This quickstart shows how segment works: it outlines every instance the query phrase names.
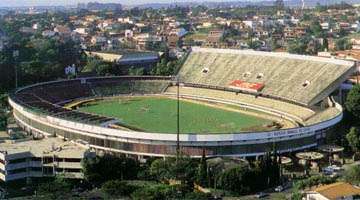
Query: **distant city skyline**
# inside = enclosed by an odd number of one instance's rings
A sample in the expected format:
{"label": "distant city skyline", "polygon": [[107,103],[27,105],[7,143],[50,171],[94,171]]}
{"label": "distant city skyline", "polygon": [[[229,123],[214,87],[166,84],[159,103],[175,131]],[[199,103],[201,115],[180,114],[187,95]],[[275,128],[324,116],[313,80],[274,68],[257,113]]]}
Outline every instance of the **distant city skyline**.
{"label": "distant city skyline", "polygon": [[[0,7],[11,7],[32,6],[58,6],[75,5],[79,3],[97,2],[104,3],[118,3],[126,5],[133,5],[151,3],[166,3],[187,2],[206,2],[204,1],[213,2],[221,2],[236,1],[234,0],[136,0],[138,1],[130,0],[0,0]],[[242,1],[261,1],[259,0],[239,0]],[[268,1],[272,1],[270,0],[265,0]]]}

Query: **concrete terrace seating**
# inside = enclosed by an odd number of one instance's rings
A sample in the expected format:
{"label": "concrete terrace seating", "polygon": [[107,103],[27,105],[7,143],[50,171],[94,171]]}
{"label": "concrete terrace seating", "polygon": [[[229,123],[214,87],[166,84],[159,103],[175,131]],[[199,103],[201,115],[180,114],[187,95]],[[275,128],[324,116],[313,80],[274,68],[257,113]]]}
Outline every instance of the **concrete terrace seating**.
{"label": "concrete terrace seating", "polygon": [[[265,94],[280,97],[305,105],[313,105],[329,95],[344,78],[354,70],[352,62],[305,56],[264,52],[233,50],[194,48],[180,70],[179,74],[183,82],[226,87],[233,81],[238,79],[249,82],[264,83],[265,87],[261,92]],[[205,68],[207,72],[203,72]]]}
{"label": "concrete terrace seating", "polygon": [[106,81],[95,83],[97,82],[92,82],[91,85],[96,95],[101,96],[110,96],[124,94],[136,93],[137,94],[148,94],[161,93],[164,88],[166,88],[169,83],[168,81],[162,81],[148,80],[150,81],[143,80],[133,81],[129,80],[119,81],[113,80],[111,81]]}
{"label": "concrete terrace seating", "polygon": [[82,84],[80,81],[76,80],[77,81],[57,82],[51,83],[44,85],[40,85],[36,87],[33,87],[25,89],[26,92],[35,96],[44,101],[47,101],[54,104],[68,100],[71,100],[79,98],[88,97],[93,95],[91,90],[88,84]]}
{"label": "concrete terrace seating", "polygon": [[[323,110],[319,110],[315,111],[308,108],[289,103],[268,98],[260,97],[255,98],[255,96],[247,94],[238,93],[226,91],[207,89],[202,88],[186,87],[180,87],[180,95],[186,95],[197,96],[208,97],[216,99],[224,99],[241,103],[260,106],[272,109],[295,116],[301,119],[304,125],[310,125],[325,121],[334,117],[339,114],[340,114],[340,110],[334,107],[330,107]],[[177,87],[173,86],[167,89],[165,93],[172,94],[177,94]]]}
{"label": "concrete terrace seating", "polygon": [[79,79],[50,82],[47,83],[34,85],[23,89],[16,93],[14,100],[23,105],[36,111],[54,116],[66,118],[71,120],[93,124],[101,124],[105,122],[114,120],[116,119],[67,109],[61,106],[65,104],[77,99],[81,99],[98,96],[109,96],[123,94],[141,94],[160,93],[169,85],[169,77],[106,77],[104,78],[91,78],[84,80]]}
{"label": "concrete terrace seating", "polygon": [[339,114],[340,114],[340,112],[337,108],[333,107],[329,107],[324,110],[317,112],[316,115],[315,115],[306,121],[306,124],[309,125],[310,125],[322,122],[332,118]]}

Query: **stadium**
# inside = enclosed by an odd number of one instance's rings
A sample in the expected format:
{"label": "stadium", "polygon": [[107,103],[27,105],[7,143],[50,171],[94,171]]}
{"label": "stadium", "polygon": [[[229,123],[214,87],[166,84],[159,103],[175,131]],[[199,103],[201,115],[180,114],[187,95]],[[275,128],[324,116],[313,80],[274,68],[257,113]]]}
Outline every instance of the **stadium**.
{"label": "stadium", "polygon": [[[340,86],[355,70],[354,63],[348,61],[290,54],[241,50],[193,48],[186,56],[183,64],[175,77],[137,76],[97,77],[82,78],[41,83],[19,88],[9,96],[9,102],[13,109],[14,117],[19,125],[31,135],[57,136],[92,148],[98,151],[120,153],[142,157],[152,156],[160,157],[177,155],[177,127],[180,133],[179,137],[181,152],[192,157],[201,157],[204,153],[208,156],[237,156],[242,157],[262,155],[275,147],[281,153],[297,151],[314,147],[322,143],[327,134],[342,118],[341,93]],[[180,106],[177,113],[177,102]]]}

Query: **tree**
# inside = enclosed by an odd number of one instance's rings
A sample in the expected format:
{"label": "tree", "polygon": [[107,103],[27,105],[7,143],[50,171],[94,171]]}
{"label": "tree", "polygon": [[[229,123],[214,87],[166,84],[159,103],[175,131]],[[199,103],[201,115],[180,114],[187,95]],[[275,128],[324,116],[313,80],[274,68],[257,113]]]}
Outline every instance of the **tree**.
{"label": "tree", "polygon": [[356,127],[352,127],[349,132],[346,136],[346,138],[349,143],[349,144],[354,152],[359,152],[360,150],[360,132],[358,128]]}
{"label": "tree", "polygon": [[141,188],[137,189],[134,193],[131,194],[131,198],[135,200],[158,200],[175,199],[170,197],[174,195],[174,191],[175,191],[173,187],[166,185],[159,184],[153,186]]}
{"label": "tree", "polygon": [[360,185],[360,165],[355,165],[353,166],[352,166],[345,171],[345,173],[344,177],[346,181],[352,184],[358,185],[359,183]]}
{"label": "tree", "polygon": [[196,178],[198,163],[193,159],[186,157],[180,157],[177,161],[175,158],[159,159],[152,162],[150,169],[150,173],[159,181],[169,181],[170,179],[177,180],[178,180],[185,184],[192,185]]}
{"label": "tree", "polygon": [[43,199],[61,199],[66,198],[65,195],[70,193],[72,188],[72,185],[68,180],[61,176],[57,176],[52,182],[48,182],[40,184],[37,188],[37,194],[40,196],[46,197]]}
{"label": "tree", "polygon": [[186,194],[184,199],[189,200],[208,200],[210,198],[210,194],[203,193],[199,192],[190,192],[192,193],[188,193]]}
{"label": "tree", "polygon": [[106,181],[113,180],[125,180],[136,179],[139,167],[139,163],[135,160],[131,158],[123,157],[125,156],[118,157],[111,155],[106,154],[101,157],[97,156],[96,158],[88,158],[84,159],[82,163],[85,180],[92,184],[96,185],[100,185]]}
{"label": "tree", "polygon": [[258,40],[252,41],[254,40],[250,39],[247,44],[248,44],[249,48],[252,49],[256,50],[260,48],[262,46],[262,42]]}
{"label": "tree", "polygon": [[144,75],[144,68],[140,68],[130,67],[128,74],[130,75],[134,75],[132,76],[136,75],[137,76]]}
{"label": "tree", "polygon": [[203,155],[202,157],[198,168],[197,177],[197,183],[204,187],[208,186],[208,177],[207,168],[208,170],[205,154],[203,151]]}
{"label": "tree", "polygon": [[7,125],[7,118],[8,120],[6,113],[2,111],[0,111],[0,130],[3,131],[6,129]]}
{"label": "tree", "polygon": [[164,42],[151,41],[147,41],[145,44],[145,49],[150,51],[167,52],[168,50],[167,44]]}
{"label": "tree", "polygon": [[102,185],[101,190],[110,198],[119,197],[128,196],[136,189],[135,187],[130,185],[123,181],[117,180],[111,180],[106,182]]}
{"label": "tree", "polygon": [[301,192],[295,189],[294,189],[291,195],[291,200],[302,200],[303,198],[302,199],[303,196]]}
{"label": "tree", "polygon": [[299,39],[295,39],[294,41],[290,41],[288,44],[287,50],[289,53],[300,54],[307,54],[307,45],[310,41],[310,38],[307,37],[303,37]]}
{"label": "tree", "polygon": [[150,170],[150,174],[155,177],[158,181],[162,181],[170,178],[169,170],[168,170],[170,167],[170,163],[165,161],[161,159],[157,159],[151,163]]}
{"label": "tree", "polygon": [[228,190],[235,192],[239,194],[245,194],[250,193],[251,189],[248,183],[249,179],[246,177],[250,177],[252,172],[247,168],[239,167],[235,167],[225,171],[221,174],[219,176],[217,184],[223,189]]}
{"label": "tree", "polygon": [[4,111],[9,108],[8,98],[8,94],[0,94],[0,112],[3,111]]}
{"label": "tree", "polygon": [[166,58],[162,58],[160,62],[152,69],[151,74],[154,75],[159,75],[164,76],[173,75],[175,74],[177,69],[178,69],[180,64],[181,64],[181,60],[178,60],[170,61]]}
{"label": "tree", "polygon": [[351,49],[351,43],[349,39],[350,38],[344,37],[342,38],[341,38],[335,41],[335,49],[338,50],[344,50]]}
{"label": "tree", "polygon": [[360,85],[355,85],[350,91],[347,96],[347,98],[345,104],[346,109],[354,116],[360,119]]}
{"label": "tree", "polygon": [[320,24],[319,20],[315,19],[314,21],[313,19],[310,25],[310,32],[316,37],[323,37],[323,33],[322,28]]}
{"label": "tree", "polygon": [[303,190],[307,188],[312,188],[310,187],[316,186],[322,184],[327,184],[334,183],[336,180],[336,178],[334,178],[327,176],[319,175],[317,176],[311,176],[310,178],[302,180],[297,181],[294,185],[294,190]]}
{"label": "tree", "polygon": [[110,63],[106,62],[101,59],[97,57],[88,57],[87,62],[87,63],[83,69],[82,72],[95,72],[97,75],[102,76],[103,76],[110,73],[112,69],[112,65]]}

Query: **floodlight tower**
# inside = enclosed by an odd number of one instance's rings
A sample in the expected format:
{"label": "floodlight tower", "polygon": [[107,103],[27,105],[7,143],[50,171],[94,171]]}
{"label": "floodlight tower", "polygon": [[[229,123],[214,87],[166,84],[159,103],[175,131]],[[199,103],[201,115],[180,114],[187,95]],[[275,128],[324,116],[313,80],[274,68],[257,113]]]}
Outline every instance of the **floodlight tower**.
{"label": "floodlight tower", "polygon": [[178,75],[174,78],[176,79],[177,91],[177,135],[176,152],[176,156],[177,160],[178,160],[180,153],[180,76]]}

